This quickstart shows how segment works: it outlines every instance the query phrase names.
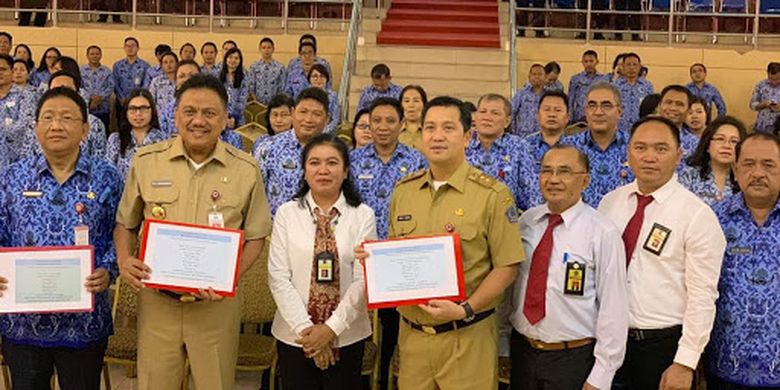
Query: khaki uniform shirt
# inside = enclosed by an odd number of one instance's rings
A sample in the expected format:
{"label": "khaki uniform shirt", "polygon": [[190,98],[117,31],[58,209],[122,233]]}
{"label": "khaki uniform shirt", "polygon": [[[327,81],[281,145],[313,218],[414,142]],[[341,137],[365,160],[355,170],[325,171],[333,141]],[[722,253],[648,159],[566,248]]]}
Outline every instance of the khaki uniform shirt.
{"label": "khaki uniform shirt", "polygon": [[[399,181],[392,195],[390,207],[389,237],[399,237],[446,233],[450,230],[460,235],[464,277],[467,296],[471,296],[493,268],[515,264],[525,259],[518,222],[518,213],[511,193],[506,186],[468,164],[464,161],[447,182],[436,192],[430,170],[419,171]],[[415,306],[405,306],[398,309],[403,316],[412,321],[424,325],[435,325],[439,324],[427,313]],[[500,295],[483,311],[496,307],[500,300]]]}
{"label": "khaki uniform shirt", "polygon": [[404,127],[399,135],[399,142],[400,142],[419,151],[422,151],[422,131],[420,128],[412,130],[408,128],[408,124],[404,123]]}
{"label": "khaki uniform shirt", "polygon": [[186,155],[181,137],[171,139],[138,149],[133,159],[117,214],[117,222],[129,229],[138,228],[144,219],[158,219],[202,225],[208,225],[208,214],[214,210],[223,214],[224,227],[243,230],[245,240],[261,239],[269,235],[271,230],[269,209],[261,176],[255,160],[249,155],[218,140],[214,152],[197,171]]}

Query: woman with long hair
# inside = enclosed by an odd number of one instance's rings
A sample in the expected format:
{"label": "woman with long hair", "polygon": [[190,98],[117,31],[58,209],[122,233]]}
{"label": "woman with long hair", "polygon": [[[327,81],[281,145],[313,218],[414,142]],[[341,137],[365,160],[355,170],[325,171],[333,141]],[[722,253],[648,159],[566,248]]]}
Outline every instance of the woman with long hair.
{"label": "woman with long hair", "polygon": [[228,127],[234,129],[244,123],[244,111],[249,94],[249,79],[245,77],[245,72],[243,64],[243,56],[240,49],[234,47],[227,50],[223,58],[222,67],[219,74],[219,78],[226,90],[228,95],[228,108],[229,120]]}
{"label": "woman with long hair", "polygon": [[30,80],[31,80],[36,71],[35,63],[32,52],[28,45],[24,44],[18,44],[14,50],[14,58],[18,60],[24,60],[27,64],[28,70]]}
{"label": "woman with long hair", "polygon": [[723,116],[712,122],[703,133],[696,149],[687,161],[687,165],[679,175],[679,182],[708,204],[712,206],[739,190],[734,177],[732,167],[736,159],[735,146],[747,136],[746,128],[742,122],[732,116]]}
{"label": "woman with long hair", "polygon": [[52,74],[56,71],[54,67],[54,63],[61,55],[60,51],[55,47],[49,47],[43,54],[42,56],[31,83],[34,87],[38,88],[42,85],[48,86],[48,82]]}
{"label": "woman with long hair", "polygon": [[124,108],[126,114],[119,126],[118,132],[113,133],[108,137],[106,152],[106,159],[115,165],[123,178],[127,175],[131,161],[138,148],[167,139],[166,134],[159,129],[158,113],[151,93],[144,89],[137,89],[132,91]]}
{"label": "woman with long hair", "polygon": [[278,308],[272,326],[272,333],[276,339],[281,378],[285,386],[293,389],[352,390],[362,389],[361,370],[365,339],[372,333],[366,307],[363,271],[360,262],[354,259],[353,249],[362,242],[376,237],[374,212],[363,203],[350,178],[348,147],[336,135],[325,133],[314,138],[304,147],[301,161],[304,171],[299,190],[292,200],[282,205],[275,214],[268,264],[269,286]]}

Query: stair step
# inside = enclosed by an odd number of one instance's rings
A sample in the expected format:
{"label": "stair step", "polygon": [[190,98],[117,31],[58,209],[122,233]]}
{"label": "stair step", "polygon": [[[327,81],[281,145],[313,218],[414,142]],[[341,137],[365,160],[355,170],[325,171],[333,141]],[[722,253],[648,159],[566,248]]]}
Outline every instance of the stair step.
{"label": "stair step", "polygon": [[431,0],[427,1],[411,0],[394,0],[392,4],[392,9],[414,9],[437,10],[456,10],[470,12],[483,11],[498,12],[498,3],[494,2],[455,1],[449,0]]}
{"label": "stair step", "polygon": [[[418,78],[439,79],[469,80],[478,81],[498,81],[509,82],[509,72],[507,63],[499,65],[471,64],[443,63],[434,64],[421,62],[411,54],[409,60],[404,62],[388,61],[381,61],[391,69],[391,73],[394,79],[412,77]],[[373,61],[358,60],[356,64],[354,75],[359,76],[369,76],[371,68],[379,62]]]}
{"label": "stair step", "polygon": [[470,22],[487,22],[498,23],[498,13],[494,11],[487,12],[473,11],[443,10],[429,10],[407,9],[401,9],[391,8],[387,14],[387,19],[394,19],[433,20],[463,21]]}
{"label": "stair step", "polygon": [[509,56],[507,51],[481,48],[459,48],[454,50],[449,48],[394,45],[384,45],[380,46],[358,46],[357,61],[388,62],[413,62],[421,64],[430,64],[433,68],[438,64],[478,65],[497,66],[507,66],[509,62]]}
{"label": "stair step", "polygon": [[377,44],[384,44],[425,45],[455,47],[470,47],[501,48],[500,39],[499,34],[458,34],[436,33],[403,32],[395,31],[381,31],[377,37]]}
{"label": "stair step", "polygon": [[455,23],[447,21],[433,20],[428,20],[388,19],[382,24],[381,31],[395,31],[418,32],[453,33],[457,34],[466,33],[489,34],[500,34],[500,27],[497,23],[475,22],[465,22]]}

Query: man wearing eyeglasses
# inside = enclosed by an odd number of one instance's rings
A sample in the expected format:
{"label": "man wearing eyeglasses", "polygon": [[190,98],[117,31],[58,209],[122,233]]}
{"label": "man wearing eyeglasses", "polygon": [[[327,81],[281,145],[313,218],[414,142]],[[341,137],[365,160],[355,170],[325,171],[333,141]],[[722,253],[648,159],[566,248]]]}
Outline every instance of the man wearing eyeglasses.
{"label": "man wearing eyeglasses", "polygon": [[681,156],[678,127],[664,117],[648,116],[632,126],[628,149],[629,163],[636,176],[636,180],[611,192],[604,197],[598,209],[613,221],[621,231],[625,249],[627,276],[627,295],[629,302],[629,328],[625,360],[614,380],[616,389],[647,390],[689,390],[692,385],[693,372],[708,341],[715,314],[715,301],[718,295],[718,281],[726,242],[718,220],[710,207],[678,182],[675,171]]}
{"label": "man wearing eyeglasses", "polygon": [[598,205],[602,197],[607,193],[622,185],[628,184],[633,179],[633,175],[627,163],[627,154],[628,136],[623,132],[618,130],[618,125],[622,112],[622,104],[620,92],[614,85],[606,82],[598,82],[590,87],[585,98],[585,112],[588,129],[576,135],[563,137],[560,143],[574,146],[587,155],[591,164],[590,183],[584,191],[582,195],[584,202],[594,207]]}
{"label": "man wearing eyeglasses", "polygon": [[533,253],[532,261],[519,264],[518,277],[510,295],[512,332],[510,344],[512,364],[510,384],[512,389],[558,388],[563,389],[609,389],[613,376],[623,361],[628,324],[628,302],[626,296],[624,253],[619,231],[610,220],[582,201],[581,194],[590,181],[588,157],[573,146],[555,144],[543,157],[539,174],[541,191],[546,203],[528,210],[519,218],[526,253]]}

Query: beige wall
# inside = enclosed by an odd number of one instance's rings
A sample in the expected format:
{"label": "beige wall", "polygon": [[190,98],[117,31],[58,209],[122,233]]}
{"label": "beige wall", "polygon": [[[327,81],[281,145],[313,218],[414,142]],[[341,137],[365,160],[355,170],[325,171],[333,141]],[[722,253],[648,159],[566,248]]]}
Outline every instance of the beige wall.
{"label": "beige wall", "polygon": [[[244,55],[244,62],[247,67],[260,57],[258,46],[259,40],[264,36],[260,33],[255,34],[229,33],[206,33],[183,31],[161,31],[139,30],[135,31],[89,28],[49,28],[43,29],[15,27],[6,27],[5,30],[14,35],[14,44],[25,43],[30,46],[37,64],[46,48],[56,46],[65,55],[74,57],[81,63],[86,62],[86,48],[91,45],[100,45],[103,49],[103,63],[109,66],[124,56],[123,43],[125,37],[134,36],[140,41],[140,56],[151,63],[156,63],[153,53],[155,45],[162,43],[170,44],[177,53],[180,46],[187,42],[193,43],[199,51],[203,42],[212,41],[220,47],[225,40],[231,39],[237,42]],[[346,44],[346,34],[342,35],[333,33],[321,34],[314,31],[318,38],[318,54],[330,61],[333,73],[334,87],[337,87],[341,75],[343,56]],[[275,58],[286,65],[288,60],[297,55],[298,38],[300,34],[296,33],[291,35],[275,34],[268,35],[276,44]],[[200,61],[199,55],[196,60]]]}
{"label": "beige wall", "polygon": [[641,56],[643,64],[649,68],[648,77],[658,93],[665,86],[671,84],[686,84],[691,81],[689,75],[689,65],[698,62],[704,63],[708,69],[708,81],[719,88],[727,105],[728,112],[750,125],[755,121],[755,112],[751,111],[748,106],[753,88],[758,81],[766,78],[766,67],[768,62],[780,60],[780,52],[757,50],[742,52],[732,49],[716,49],[709,45],[697,48],[657,47],[644,45],[632,46],[616,45],[608,43],[600,45],[590,45],[560,41],[533,39],[518,39],[518,84],[526,83],[528,69],[534,62],[543,64],[554,59],[562,66],[561,80],[568,89],[568,81],[572,75],[582,71],[580,62],[582,53],[586,50],[593,49],[599,54],[599,72],[609,72],[612,61],[617,54],[632,51],[637,53]]}

